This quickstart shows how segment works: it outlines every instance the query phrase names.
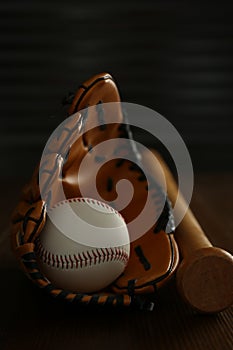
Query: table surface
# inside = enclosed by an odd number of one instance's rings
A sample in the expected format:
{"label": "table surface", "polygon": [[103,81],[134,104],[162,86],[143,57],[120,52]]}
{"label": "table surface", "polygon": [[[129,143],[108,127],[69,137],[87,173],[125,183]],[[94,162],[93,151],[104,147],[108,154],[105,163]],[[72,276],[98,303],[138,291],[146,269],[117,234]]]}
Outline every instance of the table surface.
{"label": "table surface", "polygon": [[[12,349],[101,349],[193,349],[213,349],[229,350],[233,348],[233,307],[216,315],[199,315],[183,302],[177,292],[174,279],[159,291],[157,302],[152,312],[132,309],[100,309],[73,307],[58,303],[49,297],[42,294],[40,290],[33,286],[11,259],[8,242],[5,238],[4,230],[8,223],[10,212],[17,202],[20,189],[25,179],[9,180],[1,181],[0,228],[0,266],[2,278],[0,293],[0,348],[4,350]],[[191,207],[208,236],[214,244],[233,253],[233,173],[200,173],[195,175],[195,187]]]}

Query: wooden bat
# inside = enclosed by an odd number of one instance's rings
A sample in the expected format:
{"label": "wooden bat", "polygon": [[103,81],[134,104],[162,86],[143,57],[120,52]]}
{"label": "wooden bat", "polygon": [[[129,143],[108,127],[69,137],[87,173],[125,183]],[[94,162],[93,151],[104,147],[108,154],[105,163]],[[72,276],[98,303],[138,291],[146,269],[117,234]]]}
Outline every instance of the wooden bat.
{"label": "wooden bat", "polygon": [[[189,208],[175,231],[175,235],[178,246],[183,259],[178,268],[176,276],[177,287],[183,299],[195,309],[200,312],[205,313],[216,313],[225,309],[233,304],[233,256],[224,250],[213,246],[206,236],[197,220]],[[174,206],[177,198],[178,188],[175,180],[165,162],[159,154],[153,151],[156,157],[159,161],[165,176],[168,196]],[[158,170],[152,161],[148,161],[148,157],[151,157],[150,152],[144,152],[143,159],[147,159],[147,164],[152,164],[150,171],[154,176],[158,176]],[[188,207],[184,198],[180,196],[180,200],[176,204],[181,211]]]}

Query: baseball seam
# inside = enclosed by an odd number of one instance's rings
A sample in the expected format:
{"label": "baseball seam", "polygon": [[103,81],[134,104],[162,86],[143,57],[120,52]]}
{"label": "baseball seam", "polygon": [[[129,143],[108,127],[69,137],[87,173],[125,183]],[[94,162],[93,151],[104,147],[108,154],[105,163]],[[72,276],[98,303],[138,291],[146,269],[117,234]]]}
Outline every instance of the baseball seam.
{"label": "baseball seam", "polygon": [[107,204],[99,201],[95,199],[80,197],[78,198],[72,198],[61,201],[54,205],[53,207],[49,208],[49,211],[51,211],[56,208],[61,206],[67,203],[77,202],[81,202],[91,204],[96,204],[101,207],[108,209],[109,211],[114,213],[120,217],[121,219],[125,221],[121,214],[116,210]]}
{"label": "baseball seam", "polygon": [[120,247],[108,248],[97,248],[89,250],[84,252],[73,254],[55,254],[47,251],[38,238],[36,244],[36,249],[38,256],[42,262],[50,266],[50,267],[66,269],[74,269],[88,267],[99,264],[105,262],[113,261],[117,261],[121,262],[126,266],[129,258],[128,253]]}

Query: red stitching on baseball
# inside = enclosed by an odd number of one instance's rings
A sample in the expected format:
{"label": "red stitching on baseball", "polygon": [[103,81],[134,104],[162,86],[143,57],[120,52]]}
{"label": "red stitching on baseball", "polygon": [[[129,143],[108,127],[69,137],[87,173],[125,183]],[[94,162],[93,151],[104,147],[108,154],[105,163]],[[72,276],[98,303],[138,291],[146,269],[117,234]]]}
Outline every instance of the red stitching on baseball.
{"label": "red stitching on baseball", "polygon": [[92,253],[94,257],[94,263],[95,265],[98,257],[95,252],[96,251],[92,250]]}
{"label": "red stitching on baseball", "polygon": [[72,261],[65,255],[66,267],[67,269],[69,266],[70,261],[72,265]]}
{"label": "red stitching on baseball", "polygon": [[52,253],[51,259],[52,257],[52,263],[54,266],[55,262],[55,258],[53,254]]}
{"label": "red stitching on baseball", "polygon": [[76,268],[78,268],[79,261],[76,255],[74,255],[74,258],[76,262]]}
{"label": "red stitching on baseball", "polygon": [[81,269],[82,268],[82,264],[83,260],[79,252],[78,255],[78,261],[80,264]]}
{"label": "red stitching on baseball", "polygon": [[38,237],[36,244],[36,251],[39,257],[43,263],[47,264],[52,267],[67,269],[80,268],[98,264],[102,262],[117,261],[121,261],[125,266],[128,261],[128,253],[124,250],[117,247],[115,248],[98,248],[88,251],[81,253],[70,255],[63,255],[59,254],[59,255],[46,251]]}
{"label": "red stitching on baseball", "polygon": [[81,253],[83,254],[85,266],[87,266],[88,258],[85,254],[85,252]]}
{"label": "red stitching on baseball", "polygon": [[53,207],[49,208],[49,211],[51,211],[67,203],[78,202],[80,202],[87,203],[92,204],[90,203],[95,204],[99,206],[101,206],[113,212],[117,215],[124,220],[124,219],[120,213],[116,210],[106,203],[103,203],[95,199],[87,198],[79,197],[81,198],[73,198],[64,200],[55,204]]}
{"label": "red stitching on baseball", "polygon": [[52,253],[48,252],[47,257],[47,263],[50,264],[51,258],[51,254]]}
{"label": "red stitching on baseball", "polygon": [[71,263],[71,268],[72,270],[74,266],[74,262],[70,254],[69,256],[69,260]]}
{"label": "red stitching on baseball", "polygon": [[63,260],[64,256],[60,255],[61,265],[62,263],[62,268],[64,268],[64,258]]}

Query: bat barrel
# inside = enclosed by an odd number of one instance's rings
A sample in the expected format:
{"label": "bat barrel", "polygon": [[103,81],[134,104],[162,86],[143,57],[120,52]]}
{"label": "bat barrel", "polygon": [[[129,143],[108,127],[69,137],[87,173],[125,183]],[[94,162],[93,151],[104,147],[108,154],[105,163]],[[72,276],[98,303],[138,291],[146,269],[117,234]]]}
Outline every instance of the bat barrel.
{"label": "bat barrel", "polygon": [[185,301],[198,311],[204,313],[217,313],[229,307],[233,304],[233,258],[231,254],[219,248],[213,247],[205,248],[197,250],[190,255],[183,259],[177,271],[176,279],[178,290]]}
{"label": "bat barrel", "polygon": [[[178,269],[176,278],[178,290],[185,301],[189,303],[196,310],[203,313],[215,313],[225,309],[233,304],[233,259],[232,255],[222,249],[214,247],[206,236],[200,225],[190,209],[188,208],[185,215],[176,230],[175,235],[178,246],[183,259]],[[167,166],[159,154],[154,152],[159,161],[164,173],[166,181],[168,195],[173,205],[176,204],[178,212],[186,210],[187,204],[182,196],[179,196],[178,202],[176,203],[177,198],[178,190],[176,182]],[[158,176],[157,169],[152,166],[150,170],[152,174],[156,177]],[[145,158],[150,157],[149,153],[144,155]],[[151,165],[155,162],[149,162]]]}

